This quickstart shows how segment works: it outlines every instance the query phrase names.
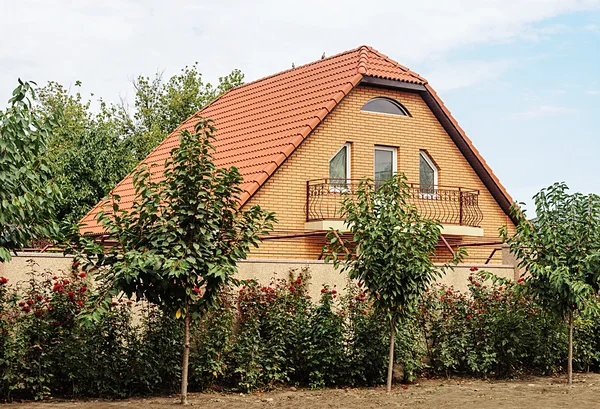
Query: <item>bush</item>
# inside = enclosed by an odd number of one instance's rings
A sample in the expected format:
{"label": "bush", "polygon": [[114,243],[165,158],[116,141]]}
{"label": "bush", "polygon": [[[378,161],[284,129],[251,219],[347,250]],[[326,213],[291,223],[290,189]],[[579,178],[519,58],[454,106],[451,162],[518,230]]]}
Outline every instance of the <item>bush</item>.
{"label": "bush", "polygon": [[[94,294],[87,284],[88,277],[74,266],[69,272],[32,274],[28,282],[14,284],[0,278],[0,400],[9,400],[15,397],[42,399],[52,394],[68,397],[112,397],[177,392],[180,379],[182,321],[164,314],[144,301],[115,300],[109,311],[92,326],[83,325],[81,318]],[[375,312],[360,286],[350,283],[341,298],[335,288],[322,287],[320,301],[315,304],[308,295],[309,271],[291,271],[289,279],[273,281],[268,287],[248,280],[236,291],[229,290],[219,295],[217,304],[192,326],[190,389],[222,388],[244,392],[290,384],[309,387],[378,385],[385,381],[389,340],[386,320]],[[527,373],[552,374],[562,371],[566,358],[566,324],[543,310],[522,292],[519,284],[474,271],[466,294],[438,284],[427,292],[414,317],[407,318],[398,325],[395,357],[404,381],[413,381],[417,376],[429,374],[507,377]],[[598,370],[600,366],[600,319],[595,315],[576,317],[575,365],[578,370]]]}

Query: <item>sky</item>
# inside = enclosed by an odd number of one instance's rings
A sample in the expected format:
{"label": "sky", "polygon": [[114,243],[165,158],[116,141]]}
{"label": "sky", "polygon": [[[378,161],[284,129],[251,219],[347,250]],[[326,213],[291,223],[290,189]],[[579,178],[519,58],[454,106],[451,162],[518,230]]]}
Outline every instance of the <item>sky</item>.
{"label": "sky", "polygon": [[534,193],[557,181],[565,181],[574,191],[600,193],[600,0],[500,0],[406,1],[402,0],[340,1],[335,0],[269,1],[201,0],[137,1],[0,0],[0,107],[7,101],[19,78],[36,81],[40,86],[53,79],[69,87],[82,80],[82,91],[111,102],[133,98],[131,79],[141,74],[151,76],[159,70],[167,77],[197,61],[205,79],[212,82],[234,69],[241,69],[248,82],[295,66],[367,44],[427,78],[514,199],[530,204]]}

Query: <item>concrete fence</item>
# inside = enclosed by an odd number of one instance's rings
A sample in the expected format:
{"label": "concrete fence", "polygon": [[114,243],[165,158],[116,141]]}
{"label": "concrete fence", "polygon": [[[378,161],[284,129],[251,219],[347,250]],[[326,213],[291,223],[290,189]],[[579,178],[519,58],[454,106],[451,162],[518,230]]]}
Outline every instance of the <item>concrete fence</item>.
{"label": "concrete fence", "polygon": [[[307,267],[310,271],[311,279],[309,289],[310,294],[314,299],[318,299],[323,284],[329,285],[342,292],[347,283],[347,277],[339,271],[335,270],[332,264],[317,260],[303,260],[249,259],[239,263],[238,268],[239,272],[238,279],[255,279],[266,285],[274,279],[285,279],[289,276],[290,270],[300,270]],[[11,283],[27,280],[29,274],[32,270],[29,264],[33,262],[36,271],[67,271],[71,268],[72,258],[61,254],[47,253],[20,253],[8,263],[0,263],[0,275],[9,279]],[[468,282],[467,278],[471,273],[470,269],[474,267],[491,272],[498,276],[513,279],[517,279],[521,273],[514,258],[505,244],[502,249],[502,264],[461,264],[446,273],[439,281],[462,291],[466,291]]]}

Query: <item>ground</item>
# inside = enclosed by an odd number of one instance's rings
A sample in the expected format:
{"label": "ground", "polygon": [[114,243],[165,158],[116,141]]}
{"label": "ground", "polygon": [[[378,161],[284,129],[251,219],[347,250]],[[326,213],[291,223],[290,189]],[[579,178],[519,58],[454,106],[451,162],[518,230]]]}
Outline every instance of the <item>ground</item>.
{"label": "ground", "polygon": [[[249,408],[285,408],[294,409],[317,408],[346,408],[350,409],[385,408],[483,409],[490,408],[525,408],[529,409],[556,408],[600,408],[600,374],[576,374],[573,387],[567,387],[565,378],[526,378],[510,381],[492,381],[463,379],[423,380],[405,389],[401,386],[395,387],[392,393],[388,395],[384,388],[362,389],[332,389],[313,391],[290,388],[264,393],[242,394],[203,393],[190,395],[190,403],[194,406],[206,408],[244,409]],[[158,398],[132,399],[117,401],[74,401],[27,403],[16,403],[3,406],[7,408],[69,409],[74,408],[106,409],[113,408],[146,409],[172,407],[178,402],[176,397],[156,397]]]}

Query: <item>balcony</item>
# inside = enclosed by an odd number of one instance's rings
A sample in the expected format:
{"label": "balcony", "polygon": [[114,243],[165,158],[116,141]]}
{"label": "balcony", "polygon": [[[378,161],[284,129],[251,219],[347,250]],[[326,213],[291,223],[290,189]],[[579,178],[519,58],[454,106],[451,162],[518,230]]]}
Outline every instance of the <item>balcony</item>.
{"label": "balcony", "polygon": [[[479,228],[484,215],[479,207],[479,190],[462,187],[430,186],[423,186],[413,183],[408,183],[410,195],[408,201],[415,205],[421,215],[427,219],[438,220],[443,226],[442,234],[450,235],[483,236],[483,229]],[[331,227],[341,229],[344,225],[341,213],[343,193],[354,195],[358,188],[359,180],[321,179],[306,182],[306,230],[327,230]]]}

